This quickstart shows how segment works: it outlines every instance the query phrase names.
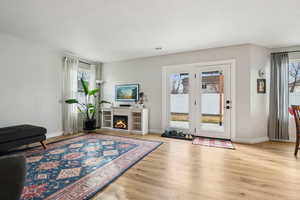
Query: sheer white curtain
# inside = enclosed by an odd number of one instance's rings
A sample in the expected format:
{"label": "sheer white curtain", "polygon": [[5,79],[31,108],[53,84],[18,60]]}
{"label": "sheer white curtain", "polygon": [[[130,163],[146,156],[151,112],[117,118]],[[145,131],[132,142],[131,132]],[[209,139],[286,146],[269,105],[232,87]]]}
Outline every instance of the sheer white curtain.
{"label": "sheer white curtain", "polygon": [[[90,66],[90,74],[89,85],[89,89],[96,89],[96,65],[92,64]],[[89,97],[91,98],[90,100],[92,104],[94,104],[96,100],[94,97]],[[97,114],[95,116],[97,121]],[[97,111],[97,107],[96,105],[96,109]]]}
{"label": "sheer white curtain", "polygon": [[96,87],[96,65],[92,64],[91,66],[90,64],[90,73],[89,88],[91,89],[95,89]]}
{"label": "sheer white curtain", "polygon": [[77,105],[73,104],[70,105],[65,103],[64,102],[67,99],[77,99],[78,82],[77,78],[78,74],[78,65],[79,61],[78,58],[68,57],[66,57],[64,61],[63,74],[64,72],[63,82],[63,123],[64,135],[73,134],[78,132],[78,114]]}

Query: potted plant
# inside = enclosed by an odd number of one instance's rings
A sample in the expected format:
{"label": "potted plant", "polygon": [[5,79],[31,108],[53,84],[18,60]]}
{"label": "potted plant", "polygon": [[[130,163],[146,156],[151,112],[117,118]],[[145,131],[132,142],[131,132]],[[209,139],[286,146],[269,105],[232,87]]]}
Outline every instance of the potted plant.
{"label": "potted plant", "polygon": [[[81,103],[76,99],[69,99],[65,100],[65,103],[70,104],[75,104],[79,105],[77,107],[79,112],[85,114],[84,129],[85,130],[89,131],[97,129],[96,128],[96,121],[95,117],[96,111],[96,102],[95,100],[97,95],[100,91],[99,88],[90,90],[88,86],[88,83],[82,79],[81,80],[82,88],[83,88],[85,96],[85,103]],[[106,103],[110,103],[110,102],[102,100],[98,103],[101,104]],[[92,101],[92,98],[94,98],[94,101]]]}

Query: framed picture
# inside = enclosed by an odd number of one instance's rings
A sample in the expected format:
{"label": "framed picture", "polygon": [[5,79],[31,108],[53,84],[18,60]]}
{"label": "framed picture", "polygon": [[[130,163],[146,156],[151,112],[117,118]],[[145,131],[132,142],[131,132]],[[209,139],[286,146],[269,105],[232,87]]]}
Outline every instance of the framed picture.
{"label": "framed picture", "polygon": [[121,102],[134,102],[138,101],[139,95],[138,97],[139,91],[139,84],[123,84],[121,85],[116,85],[115,88],[115,100]]}
{"label": "framed picture", "polygon": [[266,79],[257,79],[257,93],[266,93]]}

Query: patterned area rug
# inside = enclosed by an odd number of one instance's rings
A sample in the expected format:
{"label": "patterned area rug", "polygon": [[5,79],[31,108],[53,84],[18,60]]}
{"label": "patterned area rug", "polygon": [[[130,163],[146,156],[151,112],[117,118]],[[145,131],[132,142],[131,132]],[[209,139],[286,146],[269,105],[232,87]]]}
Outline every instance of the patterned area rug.
{"label": "patterned area rug", "polygon": [[48,144],[48,150],[43,150],[39,147],[25,152],[27,160],[27,174],[25,186],[21,198],[23,200],[38,200],[45,199],[50,200],[77,200],[88,199],[109,183],[119,176],[149,153],[156,149],[162,143],[160,142],[123,137],[95,134],[90,134],[59,142]]}
{"label": "patterned area rug", "polygon": [[232,143],[231,141],[219,139],[215,139],[200,137],[196,137],[195,139],[194,137],[193,144],[197,145],[201,145],[214,147],[218,147],[231,149],[235,149],[235,148]]}

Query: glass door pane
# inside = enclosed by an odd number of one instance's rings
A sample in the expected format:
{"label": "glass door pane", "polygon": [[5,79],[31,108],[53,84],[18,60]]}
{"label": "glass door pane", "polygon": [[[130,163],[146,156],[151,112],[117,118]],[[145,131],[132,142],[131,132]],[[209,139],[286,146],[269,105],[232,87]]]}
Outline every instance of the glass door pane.
{"label": "glass door pane", "polygon": [[169,126],[172,128],[185,129],[189,129],[190,126],[189,117],[189,73],[173,73],[169,75],[169,102],[170,100],[169,106],[170,104],[169,111]]}
{"label": "glass door pane", "polygon": [[222,70],[214,70],[212,71],[208,71],[200,72],[200,79],[201,83],[200,84],[200,117],[199,121],[201,130],[224,132],[224,76]]}

